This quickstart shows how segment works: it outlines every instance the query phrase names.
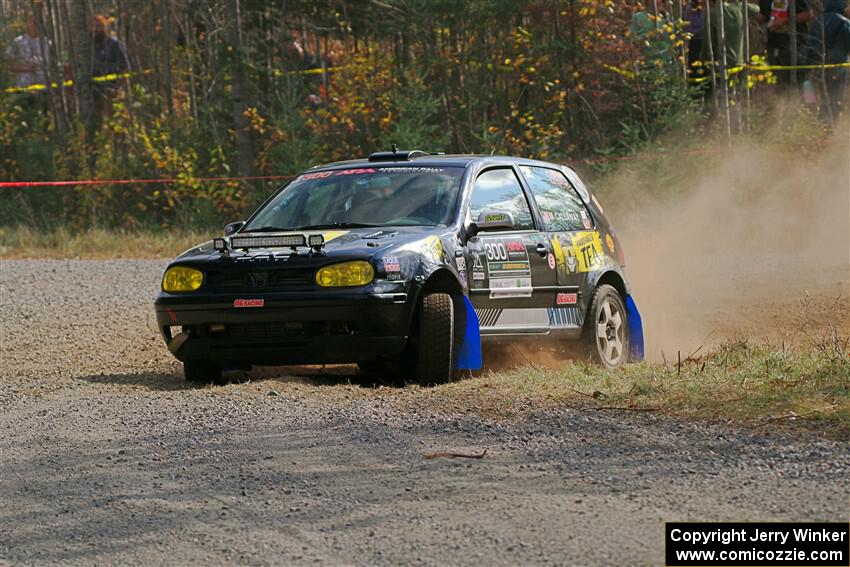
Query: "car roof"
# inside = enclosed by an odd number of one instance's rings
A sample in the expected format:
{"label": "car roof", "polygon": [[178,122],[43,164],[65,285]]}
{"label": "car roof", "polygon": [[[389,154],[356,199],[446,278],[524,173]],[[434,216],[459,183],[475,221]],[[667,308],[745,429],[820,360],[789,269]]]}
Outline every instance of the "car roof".
{"label": "car roof", "polygon": [[383,167],[388,166],[401,167],[408,166],[429,167],[467,167],[474,164],[484,165],[505,165],[510,164],[561,168],[562,164],[511,156],[497,155],[454,154],[450,155],[437,154],[435,155],[418,155],[396,160],[389,159],[377,161],[372,161],[365,159],[348,160],[313,166],[309,170],[343,169],[355,167]]}

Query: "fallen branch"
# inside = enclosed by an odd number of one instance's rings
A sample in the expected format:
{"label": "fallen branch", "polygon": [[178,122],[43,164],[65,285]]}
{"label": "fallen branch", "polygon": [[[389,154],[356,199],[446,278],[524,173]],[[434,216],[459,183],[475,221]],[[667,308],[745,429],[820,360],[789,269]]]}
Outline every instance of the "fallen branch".
{"label": "fallen branch", "polygon": [[443,457],[454,458],[458,458],[481,459],[487,454],[487,449],[479,454],[472,454],[452,452],[440,452],[428,453],[424,455],[424,459],[431,459]]}
{"label": "fallen branch", "polygon": [[807,417],[817,412],[818,410],[813,410],[802,414],[798,414],[793,411],[789,411],[789,413],[785,415],[771,417],[764,422],[755,426],[756,428],[760,428],[775,422],[787,419],[791,420],[796,419],[808,420],[812,418]]}

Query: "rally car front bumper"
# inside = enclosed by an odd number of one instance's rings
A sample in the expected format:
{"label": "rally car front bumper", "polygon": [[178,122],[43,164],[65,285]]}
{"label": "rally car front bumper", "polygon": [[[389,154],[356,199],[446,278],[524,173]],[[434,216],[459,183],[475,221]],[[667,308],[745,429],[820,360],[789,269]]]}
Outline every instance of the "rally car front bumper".
{"label": "rally car front bumper", "polygon": [[216,296],[161,294],[155,303],[158,327],[170,350],[178,360],[211,360],[219,362],[264,365],[344,363],[370,360],[400,354],[407,343],[416,299],[409,291],[384,293],[356,293],[335,292],[311,293],[272,293],[250,296],[249,307],[235,307],[246,304],[246,294]]}

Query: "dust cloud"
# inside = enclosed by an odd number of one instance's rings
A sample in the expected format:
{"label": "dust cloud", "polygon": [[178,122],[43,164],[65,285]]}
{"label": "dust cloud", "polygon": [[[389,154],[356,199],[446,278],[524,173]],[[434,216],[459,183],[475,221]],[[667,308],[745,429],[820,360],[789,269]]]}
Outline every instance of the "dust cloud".
{"label": "dust cloud", "polygon": [[701,160],[706,165],[677,163],[678,172],[692,170],[690,177],[678,175],[678,188],[648,186],[664,178],[664,174],[625,168],[606,181],[606,187],[595,187],[624,244],[628,273],[644,324],[648,360],[687,354],[732,338],[748,337],[763,340],[789,340],[809,329],[833,325],[846,335],[850,327],[850,182],[850,124],[846,119],[821,146],[802,150],[798,147],[737,144],[716,158],[683,155],[680,160]]}

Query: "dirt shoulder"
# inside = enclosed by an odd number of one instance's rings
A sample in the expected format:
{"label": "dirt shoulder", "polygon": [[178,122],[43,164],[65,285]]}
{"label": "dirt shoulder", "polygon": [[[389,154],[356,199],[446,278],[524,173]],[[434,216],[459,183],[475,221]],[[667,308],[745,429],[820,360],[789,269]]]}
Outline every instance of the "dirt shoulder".
{"label": "dirt shoulder", "polygon": [[[192,563],[261,565],[280,564],[662,564],[664,520],[847,520],[850,490],[850,446],[810,434],[789,434],[689,421],[652,413],[583,410],[561,406],[540,410],[531,403],[512,419],[487,417],[452,406],[416,403],[427,397],[418,389],[376,389],[350,384],[344,370],[325,375],[295,376],[288,369],[264,369],[251,375],[251,381],[219,388],[189,389],[156,333],[151,302],[165,262],[133,260],[97,261],[7,261],[0,263],[2,349],[0,378],[0,562],[38,564]],[[447,451],[475,454],[487,449],[484,459],[425,458],[429,453]]]}

